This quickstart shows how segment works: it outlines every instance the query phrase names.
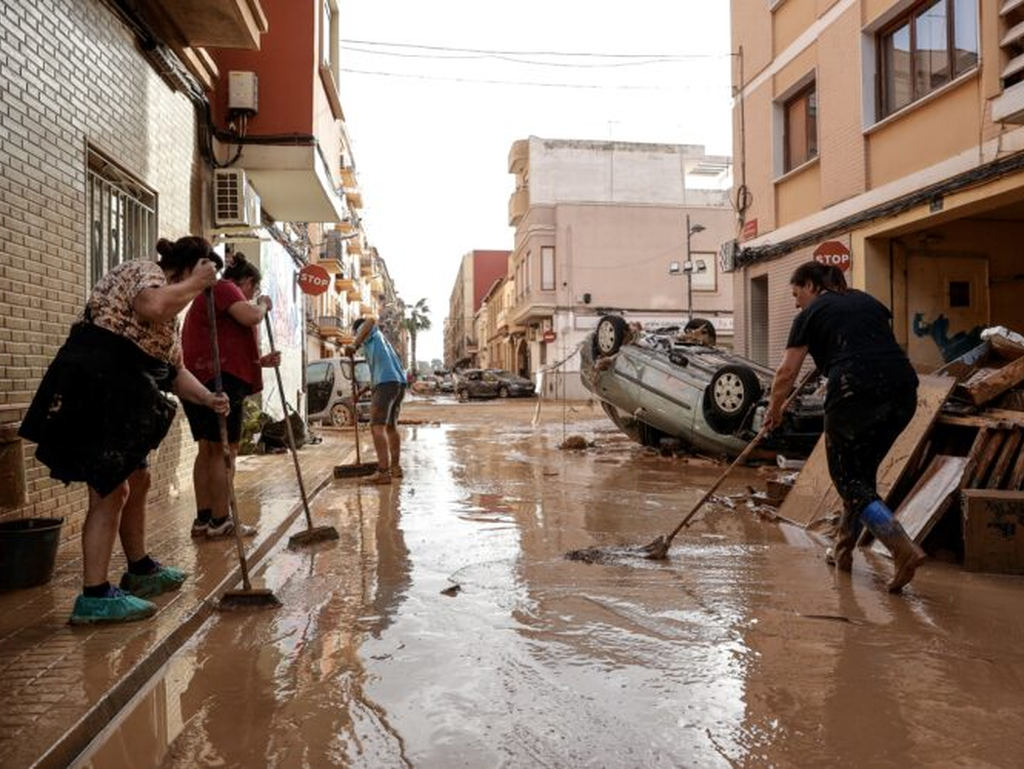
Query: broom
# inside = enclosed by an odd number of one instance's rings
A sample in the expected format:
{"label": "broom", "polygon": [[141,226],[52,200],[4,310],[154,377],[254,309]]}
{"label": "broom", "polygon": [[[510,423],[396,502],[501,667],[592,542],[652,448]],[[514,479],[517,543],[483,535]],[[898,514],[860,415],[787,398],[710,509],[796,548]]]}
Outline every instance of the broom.
{"label": "broom", "polygon": [[[227,590],[219,601],[217,608],[221,610],[231,610],[249,608],[273,608],[282,604],[268,588],[253,588],[250,581],[248,567],[241,535],[241,526],[238,516],[232,474],[232,466],[225,415],[218,413],[218,423],[229,498],[229,511],[232,518],[233,528],[243,585],[243,589]],[[216,314],[212,287],[204,290],[208,313],[209,334],[213,360],[215,391],[218,395],[223,393],[223,385],[222,381],[216,323]]]}
{"label": "broom", "polygon": [[[288,414],[288,408],[279,365],[275,364],[274,369],[285,422],[287,439],[295,470],[307,526],[307,530],[293,535],[289,538],[289,547],[296,547],[323,541],[340,539],[338,532],[333,526],[313,526],[308,500],[301,472],[291,421]],[[272,328],[268,312],[265,316],[265,323],[271,354],[275,353]]]}
{"label": "broom", "polygon": [[[667,559],[670,545],[676,536],[683,528],[687,527],[694,516],[737,466],[743,462],[760,443],[768,432],[763,426],[740,454],[726,469],[690,510],[678,525],[667,535],[660,536],[646,546],[629,548],[616,548],[610,549],[594,548],[572,551],[566,554],[567,559],[591,563],[605,561],[612,555],[640,555],[652,560],[662,560]],[[816,368],[803,377],[789,395],[783,405],[782,412],[786,410],[796,396],[817,372]]]}

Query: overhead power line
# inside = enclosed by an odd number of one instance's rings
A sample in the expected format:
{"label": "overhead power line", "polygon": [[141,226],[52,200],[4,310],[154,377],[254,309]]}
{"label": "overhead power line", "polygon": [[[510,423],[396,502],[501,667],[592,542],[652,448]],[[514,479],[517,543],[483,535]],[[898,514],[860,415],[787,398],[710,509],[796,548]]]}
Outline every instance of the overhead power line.
{"label": "overhead power line", "polygon": [[549,56],[621,59],[655,59],[676,60],[722,58],[732,56],[728,52],[717,54],[655,53],[613,53],[565,51],[481,49],[406,43],[349,39],[342,38],[340,42],[344,44],[439,51],[445,52],[516,56]]}
{"label": "overhead power line", "polygon": [[349,45],[341,45],[342,50],[371,55],[405,58],[426,59],[433,61],[454,61],[490,59],[532,66],[584,69],[633,67],[666,64],[683,64],[683,60],[677,57],[663,57],[653,56],[636,60],[583,63],[560,61],[542,61],[534,59],[526,59],[500,53],[462,53],[442,54],[425,52],[421,53],[375,49]]}
{"label": "overhead power line", "polygon": [[653,86],[543,82],[435,76],[340,67],[341,72],[393,78],[498,85],[598,90],[662,91],[714,90],[731,91],[731,87],[726,86],[698,88],[682,84],[670,86]]}

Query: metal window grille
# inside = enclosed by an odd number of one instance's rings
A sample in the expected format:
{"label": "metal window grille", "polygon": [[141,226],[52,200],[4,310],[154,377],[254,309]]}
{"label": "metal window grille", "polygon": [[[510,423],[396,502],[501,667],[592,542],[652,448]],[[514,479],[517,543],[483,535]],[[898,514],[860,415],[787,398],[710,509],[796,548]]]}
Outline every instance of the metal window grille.
{"label": "metal window grille", "polygon": [[128,259],[152,258],[157,238],[157,195],[124,171],[95,153],[90,152],[87,175],[87,199],[89,262],[89,289],[107,272]]}

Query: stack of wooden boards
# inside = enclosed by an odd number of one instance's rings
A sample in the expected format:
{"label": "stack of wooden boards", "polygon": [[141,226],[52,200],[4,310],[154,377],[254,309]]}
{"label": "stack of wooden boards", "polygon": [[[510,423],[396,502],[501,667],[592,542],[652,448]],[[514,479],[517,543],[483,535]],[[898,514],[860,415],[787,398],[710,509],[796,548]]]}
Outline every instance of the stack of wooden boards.
{"label": "stack of wooden boards", "polygon": [[[878,490],[911,536],[920,544],[951,509],[959,512],[962,543],[958,543],[966,569],[1024,574],[1024,415],[1019,391],[1011,390],[1024,382],[1024,348],[1000,337],[994,338],[934,374],[921,377],[916,415],[885,457],[878,473]],[[777,517],[804,528],[835,521],[843,505],[830,479],[822,436],[779,508]]]}

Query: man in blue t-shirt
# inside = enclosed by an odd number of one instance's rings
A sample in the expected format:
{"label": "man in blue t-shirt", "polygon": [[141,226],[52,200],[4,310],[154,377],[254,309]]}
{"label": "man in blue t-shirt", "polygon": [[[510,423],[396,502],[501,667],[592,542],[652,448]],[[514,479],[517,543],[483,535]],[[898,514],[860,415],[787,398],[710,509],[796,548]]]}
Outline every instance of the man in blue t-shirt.
{"label": "man in blue t-shirt", "polygon": [[359,347],[363,348],[371,376],[372,395],[370,415],[371,432],[377,456],[378,471],[368,478],[368,482],[379,484],[390,484],[393,478],[401,478],[403,474],[400,465],[400,439],[396,426],[406,386],[406,374],[399,357],[390,344],[380,331],[373,317],[357,319],[353,324],[353,331],[356,335],[352,345],[346,347],[346,354],[351,357]]}

